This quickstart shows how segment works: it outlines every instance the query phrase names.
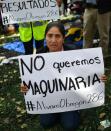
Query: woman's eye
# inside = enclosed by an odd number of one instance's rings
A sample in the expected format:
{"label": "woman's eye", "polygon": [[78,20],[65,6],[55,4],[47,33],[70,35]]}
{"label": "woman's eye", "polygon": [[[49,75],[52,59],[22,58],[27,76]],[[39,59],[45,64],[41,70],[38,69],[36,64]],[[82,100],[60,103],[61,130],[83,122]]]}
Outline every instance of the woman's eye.
{"label": "woman's eye", "polygon": [[60,35],[58,34],[57,33],[56,38],[60,38]]}
{"label": "woman's eye", "polygon": [[50,38],[54,37],[57,38],[57,39],[61,37],[61,35],[59,34],[48,34],[47,36]]}
{"label": "woman's eye", "polygon": [[51,38],[52,36],[52,34],[50,34],[47,36]]}

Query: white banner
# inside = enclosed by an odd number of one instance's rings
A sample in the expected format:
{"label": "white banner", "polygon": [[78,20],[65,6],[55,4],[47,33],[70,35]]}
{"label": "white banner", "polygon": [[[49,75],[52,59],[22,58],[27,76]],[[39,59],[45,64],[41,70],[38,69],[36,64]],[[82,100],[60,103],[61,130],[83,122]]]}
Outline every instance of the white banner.
{"label": "white banner", "polygon": [[56,3],[56,0],[5,0],[3,1],[0,2],[1,4],[2,2],[1,7],[2,20],[4,25],[9,24],[25,22],[35,21],[44,20],[58,19],[59,17],[59,11],[58,7]]}
{"label": "white banner", "polygon": [[101,48],[94,48],[90,49],[85,49],[69,51],[65,51],[52,53],[46,53],[34,55],[20,56],[19,61],[20,70],[22,82],[23,84],[28,86],[29,90],[28,91],[24,96],[25,96],[25,100],[27,112],[31,114],[38,114],[49,113],[62,112],[74,110],[78,110],[88,108],[100,106],[105,103],[104,102],[104,84],[100,79],[100,75],[101,77],[104,73],[104,66],[102,53]]}

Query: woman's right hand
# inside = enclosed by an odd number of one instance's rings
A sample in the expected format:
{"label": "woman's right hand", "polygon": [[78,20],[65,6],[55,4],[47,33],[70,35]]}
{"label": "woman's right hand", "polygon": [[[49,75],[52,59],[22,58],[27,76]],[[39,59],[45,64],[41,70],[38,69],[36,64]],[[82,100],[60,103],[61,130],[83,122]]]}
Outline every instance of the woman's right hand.
{"label": "woman's right hand", "polygon": [[25,86],[22,84],[20,88],[21,88],[21,92],[23,93],[27,93],[28,89],[29,90],[27,86]]}
{"label": "woman's right hand", "polygon": [[105,74],[103,75],[101,75],[100,79],[102,82],[106,82],[108,78],[107,77]]}

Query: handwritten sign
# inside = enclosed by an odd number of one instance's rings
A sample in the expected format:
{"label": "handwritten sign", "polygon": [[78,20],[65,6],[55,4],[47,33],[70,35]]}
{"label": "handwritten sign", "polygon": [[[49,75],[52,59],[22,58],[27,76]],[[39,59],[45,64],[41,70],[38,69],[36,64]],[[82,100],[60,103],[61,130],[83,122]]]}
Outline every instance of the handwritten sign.
{"label": "handwritten sign", "polygon": [[56,0],[3,0],[5,1],[1,1],[0,3],[3,3],[0,5],[1,7],[2,20],[4,25],[9,24],[25,22],[35,21],[44,20],[58,19],[59,17],[59,11],[58,7],[56,3]]}
{"label": "handwritten sign", "polygon": [[34,55],[22,56],[19,57],[19,64],[22,82],[23,84],[28,86],[29,90],[28,91],[24,96],[25,96],[25,100],[27,112],[31,114],[38,114],[49,113],[62,112],[74,110],[78,110],[87,108],[96,107],[101,105],[104,104],[104,83],[100,81],[100,76],[105,73],[104,72],[104,67],[102,53],[101,48],[94,48],[90,49],[86,49],[70,51],[64,51],[52,53],[46,53]]}

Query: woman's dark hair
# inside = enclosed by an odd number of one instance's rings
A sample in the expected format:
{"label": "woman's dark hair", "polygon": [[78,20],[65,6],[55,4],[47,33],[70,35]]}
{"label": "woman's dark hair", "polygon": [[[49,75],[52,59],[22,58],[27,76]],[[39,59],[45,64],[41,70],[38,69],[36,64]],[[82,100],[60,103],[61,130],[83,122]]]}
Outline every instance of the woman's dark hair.
{"label": "woman's dark hair", "polygon": [[52,27],[57,27],[61,33],[64,38],[65,36],[65,30],[64,26],[61,22],[57,21],[52,21],[54,22],[50,22],[47,26],[45,32],[45,37],[47,33]]}

